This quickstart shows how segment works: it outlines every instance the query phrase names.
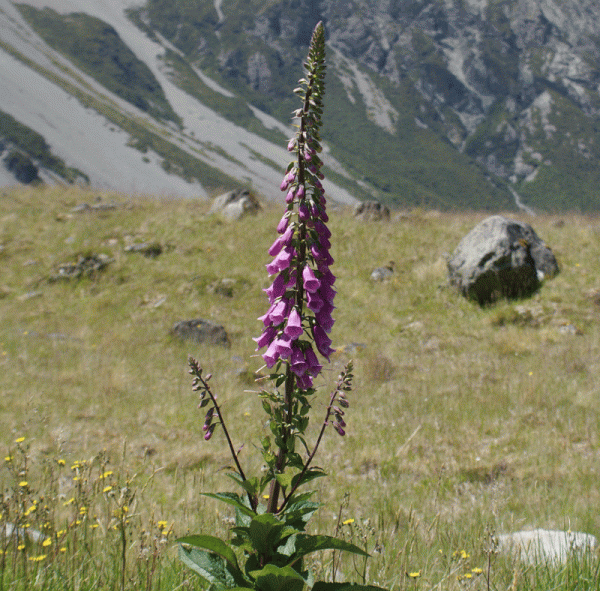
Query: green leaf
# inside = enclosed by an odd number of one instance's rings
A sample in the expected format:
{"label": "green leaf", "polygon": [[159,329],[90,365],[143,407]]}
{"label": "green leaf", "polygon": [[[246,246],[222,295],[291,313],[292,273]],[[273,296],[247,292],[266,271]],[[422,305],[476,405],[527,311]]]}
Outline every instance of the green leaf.
{"label": "green leaf", "polygon": [[228,562],[233,567],[239,571],[239,568],[235,554],[228,544],[219,538],[212,536],[195,534],[197,535],[190,535],[177,539],[176,542],[180,544],[185,544],[211,552],[220,556]]}
{"label": "green leaf", "polygon": [[222,591],[226,589],[253,587],[245,578],[241,571],[231,571],[229,567],[229,563],[219,555],[192,547],[186,547],[179,545],[179,555],[180,559],[185,565],[198,574],[201,578],[210,583],[212,591]]}
{"label": "green leaf", "polygon": [[277,539],[277,535],[282,528],[283,530],[283,524],[273,515],[269,513],[265,513],[254,518],[251,523],[249,529],[249,537],[253,546],[259,554],[263,554],[272,555],[274,550],[274,546]]}
{"label": "green leaf", "polygon": [[276,474],[276,478],[279,483],[283,488],[287,488],[291,485],[294,478],[294,476],[290,474],[284,474],[286,473],[282,474]]}
{"label": "green leaf", "polygon": [[367,552],[355,545],[337,538],[329,536],[317,535],[299,534],[296,539],[296,547],[295,558],[302,557],[313,552],[330,549],[344,551],[363,556],[370,556]]}
{"label": "green leaf", "polygon": [[234,493],[201,493],[205,496],[216,499],[228,504],[232,505],[242,513],[251,517],[255,516],[257,514],[253,510],[244,503],[240,496]]}
{"label": "green leaf", "polygon": [[318,582],[312,587],[312,591],[387,591],[384,589],[379,587],[371,586],[367,586],[358,584],[350,583],[336,583]]}
{"label": "green leaf", "polygon": [[[313,469],[307,471],[302,477],[301,486],[317,478],[326,476],[326,473],[320,469]],[[292,484],[294,487],[297,485],[300,475],[301,474],[297,474],[293,479]]]}
{"label": "green leaf", "polygon": [[278,567],[268,563],[263,569],[252,571],[249,574],[256,580],[256,589],[263,591],[302,591],[305,584],[304,578],[292,568],[288,566],[284,567]]}

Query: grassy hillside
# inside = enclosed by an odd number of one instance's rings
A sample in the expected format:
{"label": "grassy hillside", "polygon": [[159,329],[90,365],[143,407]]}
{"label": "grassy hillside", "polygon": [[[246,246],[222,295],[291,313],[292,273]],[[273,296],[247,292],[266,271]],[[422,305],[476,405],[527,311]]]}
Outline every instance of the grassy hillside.
{"label": "grassy hillside", "polygon": [[[252,374],[262,366],[250,338],[259,334],[269,281],[264,268],[281,211],[269,205],[258,217],[232,224],[207,215],[208,203],[133,199],[126,195],[101,195],[99,203],[116,205],[75,213],[76,205],[96,203],[99,193],[57,189],[3,191],[0,203],[0,428],[7,461],[0,477],[6,508],[21,495],[44,495],[56,519],[79,521],[90,541],[85,551],[74,524],[64,549],[71,561],[63,565],[60,552],[28,565],[30,576],[12,589],[111,589],[119,587],[121,531],[126,532],[126,589],[197,588],[175,565],[168,539],[187,531],[222,532],[229,515],[198,494],[232,488],[222,469],[229,460],[219,433],[207,444],[201,437],[202,416],[186,370],[186,357],[192,353],[213,376],[213,381],[246,466],[263,429]],[[323,507],[313,525],[319,532],[331,534],[339,521],[355,520],[339,528],[373,554],[366,567],[346,556],[339,567],[346,577],[396,589],[485,589],[488,565],[491,589],[577,589],[596,589],[598,562],[561,568],[522,568],[489,551],[491,534],[538,527],[600,533],[598,471],[600,464],[600,406],[597,383],[600,338],[599,219],[584,216],[540,217],[528,220],[557,255],[562,272],[531,299],[480,309],[447,287],[444,257],[485,214],[445,214],[417,208],[384,224],[358,222],[344,210],[330,212],[335,273],[338,277],[332,365],[323,384],[324,394],[347,359],[355,359],[356,387],[349,397],[347,437],[328,435],[319,462],[331,475],[317,492]],[[230,336],[231,348],[180,342],[169,333],[176,320],[203,318],[222,324]],[[105,255],[113,261],[101,272],[77,280],[55,279],[60,264],[75,262],[79,256]],[[373,284],[370,270],[391,260],[397,264],[393,281]],[[145,242],[159,244],[163,252],[153,259],[125,250],[128,246]],[[314,570],[329,578],[333,559],[328,553],[314,560]],[[152,547],[148,533],[165,519],[171,529]],[[27,457],[25,488],[22,473],[10,468],[21,457]],[[97,483],[82,503],[87,475]],[[324,399],[315,404],[315,429]],[[9,584],[12,570],[5,570],[1,580]],[[118,509],[129,502],[131,517]],[[33,511],[31,524],[43,523]]]}

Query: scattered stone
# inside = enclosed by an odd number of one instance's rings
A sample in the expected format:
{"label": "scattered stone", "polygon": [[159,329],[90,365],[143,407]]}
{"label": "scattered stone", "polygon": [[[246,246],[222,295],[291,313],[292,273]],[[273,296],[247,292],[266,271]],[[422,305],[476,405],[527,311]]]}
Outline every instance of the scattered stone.
{"label": "scattered stone", "polygon": [[447,263],[450,284],[456,286],[464,296],[475,300],[481,304],[491,303],[501,298],[514,298],[530,296],[539,288],[543,279],[555,276],[559,271],[558,263],[550,248],[540,239],[530,225],[516,221],[497,215],[484,220],[463,238]]}
{"label": "scattered stone", "polygon": [[530,531],[523,531],[497,536],[498,550],[531,565],[539,563],[565,563],[569,556],[595,550],[598,544],[597,540],[594,535],[578,532],[554,530],[535,529]]}
{"label": "scattered stone", "polygon": [[84,277],[93,277],[99,272],[103,270],[111,263],[115,260],[104,254],[86,256],[79,255],[77,263],[66,263],[59,265],[55,274],[49,277],[50,282],[68,279],[80,279]]}
{"label": "scattered stone", "polygon": [[394,261],[390,261],[388,265],[384,267],[377,268],[372,271],[370,278],[373,281],[383,281],[391,279],[394,273],[394,269],[395,265]]}
{"label": "scattered stone", "polygon": [[386,205],[374,200],[369,200],[360,203],[355,207],[354,216],[359,219],[366,221],[390,221],[390,210]]}
{"label": "scattered stone", "polygon": [[190,340],[196,343],[201,344],[205,343],[226,346],[230,345],[229,339],[224,327],[203,319],[194,319],[196,320],[181,321],[176,323],[172,329],[172,333],[176,336],[184,340]]}
{"label": "scattered stone", "polygon": [[38,542],[43,540],[47,537],[39,531],[30,527],[17,527],[12,523],[8,522],[4,524],[3,538],[4,536],[8,542],[12,536],[15,542],[19,543],[28,542]]}
{"label": "scattered stone", "polygon": [[163,252],[163,248],[159,243],[155,242],[150,243],[144,242],[146,243],[133,244],[125,247],[125,252],[130,253],[139,253],[148,258],[157,258]]}
{"label": "scattered stone", "polygon": [[213,202],[208,214],[219,213],[229,220],[236,221],[248,215],[256,215],[261,209],[260,201],[248,190],[234,190],[216,197]]}

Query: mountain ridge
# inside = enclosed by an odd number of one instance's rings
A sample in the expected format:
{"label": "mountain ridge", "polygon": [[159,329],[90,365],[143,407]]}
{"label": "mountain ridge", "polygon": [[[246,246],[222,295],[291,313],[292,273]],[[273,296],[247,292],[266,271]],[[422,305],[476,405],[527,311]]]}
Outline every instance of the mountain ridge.
{"label": "mountain ridge", "polygon": [[[273,189],[285,164],[285,129],[290,129],[289,112],[295,107],[291,90],[301,74],[301,64],[314,23],[322,19],[326,25],[329,69],[323,135],[327,148],[325,159],[333,199],[348,203],[371,197],[398,207],[422,206],[443,209],[515,209],[518,204],[536,211],[599,210],[600,157],[597,134],[600,111],[600,8],[589,0],[571,0],[561,3],[550,0],[422,0],[415,2],[348,0],[287,0],[265,4],[254,0],[224,0],[212,3],[148,0],[143,4],[119,0],[98,2],[95,9],[78,0],[30,0],[20,12],[30,12],[30,25],[46,5],[53,5],[65,20],[70,12],[85,12],[111,26],[135,55],[149,66],[180,122],[171,123],[146,117],[147,127],[162,140],[130,139],[131,144],[154,154],[158,165],[193,180],[201,197],[204,179],[215,174],[211,189],[229,182],[248,185],[271,200],[279,197]],[[166,141],[205,165],[190,175],[189,163],[181,153],[169,160]],[[17,4],[1,0],[0,7]]]}

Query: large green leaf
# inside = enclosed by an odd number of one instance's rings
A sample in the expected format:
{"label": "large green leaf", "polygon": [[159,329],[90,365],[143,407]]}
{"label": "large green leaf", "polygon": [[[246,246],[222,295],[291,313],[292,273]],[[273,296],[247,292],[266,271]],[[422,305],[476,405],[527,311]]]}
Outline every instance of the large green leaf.
{"label": "large green leaf", "polygon": [[242,573],[230,570],[229,563],[220,556],[194,547],[179,545],[179,556],[181,561],[189,568],[198,574],[201,578],[210,583],[212,591],[222,591],[226,589],[243,588],[248,588],[253,586],[246,581]]}
{"label": "large green leaf", "polygon": [[187,544],[194,547],[203,549],[216,554],[220,556],[224,559],[235,569],[239,570],[239,568],[236,555],[228,544],[219,538],[207,535],[202,535],[196,534],[194,535],[190,535],[177,539],[176,542],[180,544]]}
{"label": "large green leaf", "polygon": [[296,550],[294,556],[296,558],[302,557],[313,552],[330,549],[348,552],[368,557],[370,555],[362,549],[355,545],[340,539],[331,536],[317,535],[300,534],[295,538]]}
{"label": "large green leaf", "polygon": [[251,508],[246,505],[240,496],[234,493],[201,493],[205,496],[219,500],[223,502],[234,506],[238,510],[244,514],[251,517],[255,516],[257,514]]}
{"label": "large green leaf", "polygon": [[371,586],[367,586],[358,584],[350,583],[336,583],[318,582],[312,587],[312,591],[387,591],[384,589],[379,587]]}
{"label": "large green leaf", "polygon": [[256,589],[260,591],[302,591],[305,584],[304,578],[292,568],[288,566],[284,567],[278,567],[268,563],[263,569],[252,571],[249,574],[256,580]]}

